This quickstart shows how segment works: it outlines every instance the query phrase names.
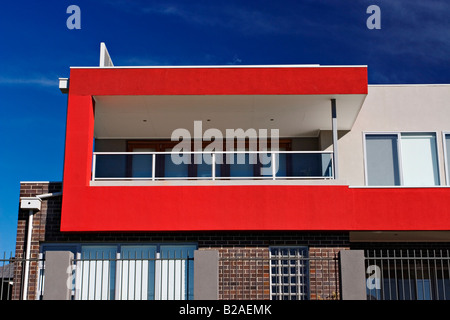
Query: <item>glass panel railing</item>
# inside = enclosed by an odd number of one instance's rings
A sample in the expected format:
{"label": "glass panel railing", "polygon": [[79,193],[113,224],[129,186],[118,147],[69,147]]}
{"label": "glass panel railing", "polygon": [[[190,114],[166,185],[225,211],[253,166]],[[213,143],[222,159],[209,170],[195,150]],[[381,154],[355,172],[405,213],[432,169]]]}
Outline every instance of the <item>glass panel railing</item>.
{"label": "glass panel railing", "polygon": [[95,162],[94,169],[96,179],[131,178],[152,178],[152,170],[153,158],[152,154],[115,153],[98,153],[94,155]]}
{"label": "glass panel railing", "polygon": [[139,177],[141,178],[152,177],[152,166],[153,158],[151,154],[134,154],[136,155],[126,156],[129,158],[128,162],[129,170],[131,174],[130,176],[133,177]]}
{"label": "glass panel railing", "polygon": [[312,179],[333,179],[333,152],[314,152],[292,151],[266,152],[244,151],[236,152],[195,152],[173,153],[167,152],[125,153],[94,153],[93,180],[154,180],[187,179],[196,180],[205,179],[209,180],[222,179]]}
{"label": "glass panel railing", "polygon": [[166,154],[156,154],[156,164],[158,164],[156,168],[156,178],[189,178],[189,169],[190,155],[187,155],[189,159],[189,162],[185,163],[181,161],[178,157],[172,157],[172,154]]}
{"label": "glass panel railing", "polygon": [[283,153],[285,154],[280,154],[279,169],[276,177],[293,178],[329,178],[333,177],[332,166],[332,153]]}

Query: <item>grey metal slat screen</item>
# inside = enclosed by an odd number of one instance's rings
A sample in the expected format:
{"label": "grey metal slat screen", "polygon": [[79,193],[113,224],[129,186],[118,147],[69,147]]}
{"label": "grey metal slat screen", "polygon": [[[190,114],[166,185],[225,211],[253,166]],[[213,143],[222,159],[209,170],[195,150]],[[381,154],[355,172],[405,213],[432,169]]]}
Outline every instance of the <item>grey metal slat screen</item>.
{"label": "grey metal slat screen", "polygon": [[448,249],[426,250],[410,249],[404,250],[367,250],[365,254],[367,299],[370,300],[450,300],[450,257]]}

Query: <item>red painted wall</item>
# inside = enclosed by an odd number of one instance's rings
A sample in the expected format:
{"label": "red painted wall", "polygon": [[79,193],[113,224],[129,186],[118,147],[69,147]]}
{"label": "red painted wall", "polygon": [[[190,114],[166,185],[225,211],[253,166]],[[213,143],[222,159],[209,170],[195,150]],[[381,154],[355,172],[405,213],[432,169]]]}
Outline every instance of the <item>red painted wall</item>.
{"label": "red painted wall", "polygon": [[107,69],[71,69],[70,84],[70,94],[85,95],[233,95],[295,94],[367,94],[367,67],[309,67],[306,68],[172,68],[122,69],[113,68]]}
{"label": "red painted wall", "polygon": [[[435,188],[401,189],[354,189],[343,186],[171,186],[160,186],[156,187],[93,187],[69,193],[64,189],[64,201],[65,205],[62,217],[61,231],[142,231],[211,230],[448,230],[450,225],[450,190]],[[85,195],[81,198],[74,197],[75,194]]]}
{"label": "red painted wall", "polygon": [[367,68],[223,68],[155,69],[71,69],[68,105],[61,230],[69,232],[87,231],[235,230],[450,230],[450,188],[417,188],[355,189],[342,186],[202,186],[90,187],[94,117],[93,95],[214,94],[367,94]]}

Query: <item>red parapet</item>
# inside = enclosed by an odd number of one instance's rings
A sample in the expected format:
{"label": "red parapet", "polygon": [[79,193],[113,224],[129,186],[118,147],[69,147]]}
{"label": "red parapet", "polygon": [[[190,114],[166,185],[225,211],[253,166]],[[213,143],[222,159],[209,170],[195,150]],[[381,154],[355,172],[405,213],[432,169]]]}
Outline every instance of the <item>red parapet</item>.
{"label": "red parapet", "polygon": [[254,186],[236,186],[146,186],[134,187],[126,186],[71,188],[64,190],[61,231],[153,231],[262,230],[448,230],[450,226],[450,188],[350,188],[346,186],[282,186],[278,185]]}
{"label": "red parapet", "polygon": [[367,67],[279,67],[229,68],[225,67],[195,68],[72,68],[70,79],[70,94],[83,95],[280,95],[284,94],[313,95],[362,94],[367,94]]}

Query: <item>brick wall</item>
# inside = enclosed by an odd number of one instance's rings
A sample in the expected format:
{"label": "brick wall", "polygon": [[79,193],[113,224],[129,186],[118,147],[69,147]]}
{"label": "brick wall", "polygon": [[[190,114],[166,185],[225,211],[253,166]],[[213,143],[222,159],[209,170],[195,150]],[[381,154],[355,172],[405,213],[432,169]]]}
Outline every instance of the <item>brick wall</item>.
{"label": "brick wall", "polygon": [[347,246],[343,247],[313,247],[309,249],[309,253],[312,258],[310,261],[310,278],[309,282],[310,292],[310,298],[313,300],[332,300],[339,299],[340,285],[339,280],[339,267],[338,254],[340,250],[346,250],[350,248]]}
{"label": "brick wall", "polygon": [[[225,246],[221,247],[209,247],[218,250],[219,254],[219,299],[224,300],[249,299],[266,300],[270,300],[270,287],[271,283],[270,274],[270,255],[268,247],[230,247]],[[320,247],[309,247],[309,269],[310,273],[309,284],[309,295],[311,299],[331,300],[339,298],[339,282],[338,251],[348,249],[348,246],[330,247]],[[294,245],[303,246],[305,242],[299,241]]]}
{"label": "brick wall", "polygon": [[348,233],[330,232],[250,232],[246,233],[216,233],[203,243],[199,242],[199,248],[215,249],[219,251],[219,299],[270,299],[270,277],[269,246],[305,246],[309,248],[309,257],[312,258],[309,265],[311,277],[310,282],[310,299],[333,299],[338,298],[339,288],[338,259],[338,252],[349,248],[349,242]]}
{"label": "brick wall", "polygon": [[[310,254],[319,257],[328,257],[336,254],[341,249],[349,249],[349,237],[347,232],[297,232],[293,231],[281,232],[161,232],[95,233],[63,233],[59,232],[61,211],[61,196],[42,200],[42,210],[34,214],[31,254],[32,260],[38,258],[41,243],[78,243],[109,242],[114,243],[137,242],[184,242],[197,243],[200,250],[210,248],[218,250],[221,258],[220,299],[234,299],[269,299],[270,268],[267,262],[226,260],[228,258],[269,258],[269,246],[309,246]],[[30,197],[35,195],[61,191],[61,183],[55,182],[21,183],[20,197]],[[333,287],[338,285],[333,267],[311,264],[311,271],[318,276],[318,282],[312,283],[317,288]],[[25,256],[28,211],[19,210],[16,249],[16,256],[19,260]],[[30,271],[28,299],[35,299],[37,287],[37,262],[31,262]],[[20,282],[22,278],[23,265],[19,265],[15,274],[14,299],[20,299]],[[311,287],[311,296],[315,298],[327,298],[328,296],[318,289]],[[262,291],[251,290],[257,287],[263,287]],[[234,289],[229,289],[229,283],[234,283]]]}
{"label": "brick wall", "polygon": [[270,275],[269,252],[268,248],[248,247],[232,248],[225,248],[216,248],[219,252],[219,299],[238,300],[238,299],[255,300],[265,300],[270,299]]}
{"label": "brick wall", "polygon": [[[61,209],[61,197],[57,197],[42,201],[41,208],[39,212],[34,213],[33,220],[33,230],[31,238],[31,247],[29,271],[29,282],[27,299],[31,300],[35,299],[38,286],[38,265],[39,249],[40,243],[46,240],[46,231],[55,228],[55,230],[59,228],[54,223],[53,218],[60,215]],[[23,272],[26,264],[20,259],[25,259],[26,244],[27,238],[29,215],[29,210],[19,210],[18,217],[15,257],[18,260],[15,265],[14,282],[12,296],[12,300],[17,300],[22,298],[21,285],[20,285],[23,280]],[[60,192],[63,185],[59,182],[34,182],[32,183],[21,183],[20,192],[20,197],[32,197],[37,195],[56,192]]]}

